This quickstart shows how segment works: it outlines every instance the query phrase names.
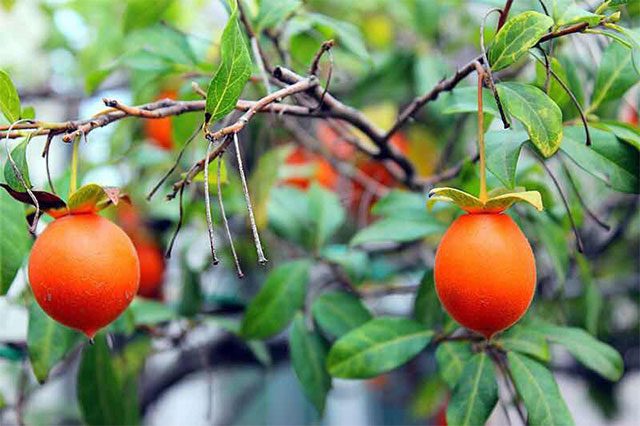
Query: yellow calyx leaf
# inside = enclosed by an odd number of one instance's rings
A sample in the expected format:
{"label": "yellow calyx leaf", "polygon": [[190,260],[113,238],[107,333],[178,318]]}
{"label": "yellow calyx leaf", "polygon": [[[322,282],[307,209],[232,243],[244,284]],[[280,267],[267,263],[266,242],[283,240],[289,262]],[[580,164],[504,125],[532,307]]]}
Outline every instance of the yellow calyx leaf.
{"label": "yellow calyx leaf", "polygon": [[538,191],[511,190],[511,192],[505,192],[505,190],[500,190],[492,191],[493,194],[497,193],[500,195],[491,196],[483,203],[479,198],[458,189],[442,187],[433,189],[429,193],[429,199],[427,202],[427,206],[430,211],[435,202],[440,201],[452,202],[462,209],[469,213],[500,213],[506,210],[515,203],[523,201],[533,206],[539,211],[543,211],[543,205],[541,196]]}

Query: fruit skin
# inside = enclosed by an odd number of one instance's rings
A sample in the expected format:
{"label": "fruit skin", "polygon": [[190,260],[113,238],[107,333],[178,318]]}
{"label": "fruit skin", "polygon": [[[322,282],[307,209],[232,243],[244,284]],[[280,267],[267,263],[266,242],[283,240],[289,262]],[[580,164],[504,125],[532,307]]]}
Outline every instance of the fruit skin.
{"label": "fruit skin", "polygon": [[529,307],[535,291],[536,277],[535,260],[530,244],[516,223],[506,214],[465,214],[456,219],[444,235],[436,253],[434,270],[436,290],[439,298],[447,312],[460,324],[489,338],[496,333],[509,327],[519,320]]}
{"label": "fruit skin", "polygon": [[30,284],[37,302],[47,314],[60,323],[83,332],[90,338],[101,328],[115,320],[128,306],[133,299],[138,289],[140,277],[138,257],[133,244],[124,231],[108,220],[95,214],[67,215],[52,222],[36,240],[31,253],[28,267]]}
{"label": "fruit skin", "polygon": [[[158,147],[165,150],[171,150],[173,146],[172,128],[173,129],[171,117],[163,117],[165,118],[153,119],[148,119],[144,121],[145,133],[152,143]],[[177,95],[176,91],[170,90],[160,92],[157,100],[167,99],[176,99]]]}
{"label": "fruit skin", "polygon": [[165,266],[164,261],[164,256],[158,246],[152,242],[148,242],[141,239],[138,241],[134,240],[134,245],[136,249],[140,265],[140,283],[138,291],[138,295],[147,298],[158,299],[162,299],[162,286],[164,275]]}

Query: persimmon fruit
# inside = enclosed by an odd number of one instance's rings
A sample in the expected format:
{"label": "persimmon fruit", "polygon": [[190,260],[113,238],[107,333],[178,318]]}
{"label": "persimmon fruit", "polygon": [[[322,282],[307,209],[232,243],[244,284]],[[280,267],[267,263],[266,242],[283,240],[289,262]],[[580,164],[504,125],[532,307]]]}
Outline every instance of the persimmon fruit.
{"label": "persimmon fruit", "polygon": [[134,244],[139,259],[140,267],[140,283],[138,291],[138,295],[147,298],[153,298],[158,299],[162,297],[162,286],[165,268],[164,257],[163,253],[155,243],[142,240],[138,241],[134,240]]}
{"label": "persimmon fruit", "polygon": [[108,220],[94,213],[68,215],[57,219],[47,226],[35,242],[29,260],[28,271],[30,284],[37,302],[46,313],[55,320],[71,328],[80,330],[91,339],[99,329],[115,320],[129,305],[138,290],[140,278],[139,262],[133,243],[123,230]]}
{"label": "persimmon fruit", "polygon": [[328,161],[319,155],[312,153],[301,147],[297,147],[285,158],[285,164],[291,166],[307,166],[311,168],[313,173],[308,176],[296,176],[287,178],[283,180],[282,184],[293,186],[302,190],[307,190],[313,181],[317,181],[320,185],[329,190],[335,189],[338,181],[338,174]]}
{"label": "persimmon fruit", "polygon": [[496,333],[509,327],[519,320],[526,312],[534,296],[536,279],[535,259],[529,242],[516,223],[507,215],[500,213],[480,213],[478,214],[465,214],[456,219],[445,233],[435,255],[434,277],[437,294],[446,311],[460,324],[489,338]]}
{"label": "persimmon fruit", "polygon": [[[152,119],[146,119],[144,122],[145,134],[155,146],[165,150],[171,150],[173,147],[173,138],[172,134],[173,130],[173,126],[171,117],[162,117],[164,118]],[[156,100],[167,99],[177,99],[177,93],[172,90],[161,91]]]}

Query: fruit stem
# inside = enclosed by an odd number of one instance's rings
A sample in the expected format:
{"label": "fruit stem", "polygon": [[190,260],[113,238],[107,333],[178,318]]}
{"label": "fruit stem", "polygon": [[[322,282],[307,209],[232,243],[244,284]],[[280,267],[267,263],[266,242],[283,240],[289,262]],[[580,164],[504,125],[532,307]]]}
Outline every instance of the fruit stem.
{"label": "fruit stem", "polygon": [[483,82],[485,75],[484,70],[480,64],[476,62],[476,67],[478,74],[478,110],[477,114],[478,128],[478,144],[480,168],[480,187],[479,198],[483,203],[487,201],[488,197],[487,193],[486,176],[485,146],[484,141],[484,125],[483,102]]}
{"label": "fruit stem", "polygon": [[76,137],[73,143],[72,152],[71,170],[71,174],[69,188],[69,196],[77,190],[77,180],[78,160],[78,156],[80,137]]}

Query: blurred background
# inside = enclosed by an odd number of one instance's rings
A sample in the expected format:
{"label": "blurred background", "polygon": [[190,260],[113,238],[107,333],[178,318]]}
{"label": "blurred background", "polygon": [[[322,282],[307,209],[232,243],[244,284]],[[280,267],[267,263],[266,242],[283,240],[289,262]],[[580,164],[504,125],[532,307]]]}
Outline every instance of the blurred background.
{"label": "blurred background", "polygon": [[[201,185],[193,184],[185,193],[184,225],[169,260],[161,260],[179,217],[178,201],[163,198],[191,163],[203,157],[206,144],[200,135],[186,150],[177,171],[149,203],[144,197],[176,159],[180,149],[201,120],[200,113],[179,115],[161,124],[131,118],[92,132],[81,146],[80,181],[126,188],[134,203],[107,213],[130,233],[151,264],[149,297],[172,311],[144,311],[149,317],[138,321],[151,341],[144,347],[138,392],[143,425],[255,424],[266,425],[301,424],[442,424],[442,410],[447,398],[442,382],[434,379],[435,361],[427,352],[400,369],[368,381],[335,380],[321,421],[302,393],[289,362],[286,335],[248,345],[234,336],[243,308],[264,281],[266,271],[257,265],[234,159],[225,158],[222,193],[246,279],[237,279],[228,245],[222,248],[222,267],[211,267]],[[148,1],[131,13],[126,1],[90,0],[0,0],[0,68],[8,72],[18,88],[23,105],[32,106],[40,120],[59,121],[88,117],[105,108],[102,99],[111,97],[131,106],[163,98],[198,99],[191,87],[193,81],[205,88],[218,62],[218,41],[228,15],[223,2],[211,0]],[[615,385],[584,369],[562,351],[554,352],[553,366],[559,385],[577,425],[637,425],[640,418],[639,239],[638,196],[616,192],[565,158],[549,164],[560,180],[585,244],[585,254],[578,254],[566,211],[551,180],[530,152],[523,150],[517,173],[518,182],[541,192],[550,213],[534,218],[523,208],[520,223],[535,248],[539,275],[536,312],[587,327],[622,353],[625,361],[625,376]],[[284,59],[303,73],[321,42],[334,37],[339,44],[332,54],[331,92],[347,104],[359,108],[383,130],[390,127],[400,109],[478,53],[480,19],[491,7],[502,7],[502,0],[362,0],[358,1],[304,0],[305,13],[293,13],[286,23],[263,37],[283,36],[283,58],[271,44],[268,52],[275,64]],[[367,288],[401,288],[382,297],[364,298],[372,312],[405,315],[413,308],[415,286],[431,264],[441,230],[416,243],[356,252],[347,243],[354,233],[377,219],[369,210],[380,196],[354,183],[325,160],[304,147],[304,141],[333,149],[333,155],[387,189],[402,188],[382,167],[349,152],[339,153],[340,137],[334,128],[313,120],[296,120],[297,133],[284,130],[275,116],[256,118],[241,137],[258,223],[265,241],[267,256],[274,265],[301,252],[274,223],[314,181],[337,194],[348,219],[330,248],[336,257],[350,262],[359,283]],[[79,349],[53,369],[46,384],[40,386],[23,359],[28,323],[25,274],[20,272],[6,297],[0,297],[0,390],[5,399],[0,417],[1,424],[81,424],[76,392]],[[421,177],[428,178],[459,164],[462,170],[450,186],[475,189],[475,115],[451,112],[460,102],[447,94],[431,104],[392,141],[414,164]],[[573,36],[559,45],[559,59],[587,97],[608,39],[600,35]],[[638,126],[638,84],[617,101],[602,105],[600,115]],[[50,149],[51,177],[60,193],[68,182],[71,147],[56,138]],[[41,154],[45,140],[41,137],[29,144],[28,159],[32,182],[37,189],[47,187],[46,168]],[[507,70],[500,78],[541,83],[540,71],[532,60]],[[637,27],[640,2],[630,2],[622,15],[625,23]],[[588,205],[612,227],[609,232],[594,224],[582,207]],[[435,210],[442,225],[457,214],[447,206]],[[250,83],[242,99],[258,99],[263,88]],[[538,1],[516,1],[513,10],[540,9]],[[505,413],[496,408],[489,425],[506,425]],[[110,344],[117,348],[125,338],[118,334],[119,324],[110,335]],[[576,112],[564,103],[565,119],[576,119]],[[329,60],[321,65],[321,78],[326,81]],[[312,279],[326,281],[326,271],[318,270]],[[245,1],[248,10],[257,11],[258,1]],[[596,1],[577,2],[593,9]],[[490,175],[490,185],[499,186],[497,178]],[[462,87],[476,84],[471,77]],[[487,28],[487,43],[494,30]]]}

